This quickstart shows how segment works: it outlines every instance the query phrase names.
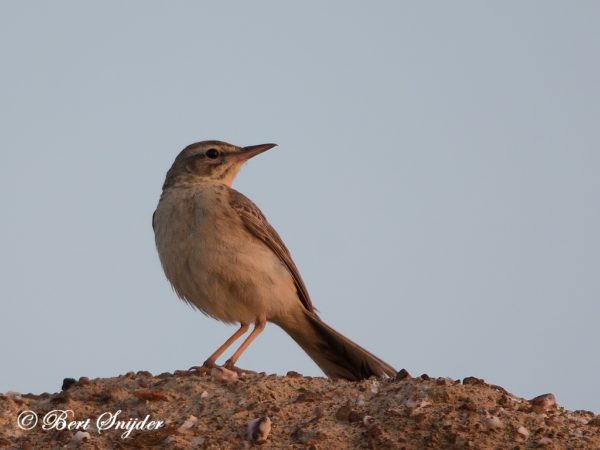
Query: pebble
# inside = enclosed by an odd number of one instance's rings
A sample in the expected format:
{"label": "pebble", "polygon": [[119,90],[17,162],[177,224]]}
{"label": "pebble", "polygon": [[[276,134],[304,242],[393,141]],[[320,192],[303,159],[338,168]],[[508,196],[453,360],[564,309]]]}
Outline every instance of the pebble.
{"label": "pebble", "polygon": [[207,398],[209,395],[207,391],[206,390],[204,391],[200,394],[200,398],[203,399]]}
{"label": "pebble", "polygon": [[76,443],[78,443],[84,440],[85,439],[90,439],[91,437],[90,433],[79,430],[74,435],[71,441],[71,442]]}
{"label": "pebble", "polygon": [[541,446],[545,446],[552,445],[553,441],[551,438],[547,437],[541,437],[537,442],[538,445]]}
{"label": "pebble", "polygon": [[357,398],[356,401],[356,405],[359,406],[363,406],[366,404],[366,400],[364,395],[360,394]]}
{"label": "pebble", "polygon": [[198,422],[198,418],[193,415],[192,415],[178,428],[178,432],[185,432],[189,430]]}
{"label": "pebble", "polygon": [[375,395],[376,394],[378,394],[380,389],[380,385],[379,381],[373,380],[375,381],[372,381],[370,388],[371,393]]}
{"label": "pebble", "polygon": [[267,416],[255,419],[248,423],[247,428],[247,439],[258,444],[265,443],[268,437],[271,430],[271,419]]}
{"label": "pebble", "polygon": [[485,425],[490,429],[497,429],[502,428],[505,426],[504,425],[498,416],[490,416],[485,419]]}
{"label": "pebble", "polygon": [[517,433],[526,439],[529,437],[530,433],[528,429],[523,426],[521,426],[517,429]]}
{"label": "pebble", "polygon": [[395,377],[395,380],[399,380],[398,381],[411,378],[410,377],[410,374],[404,369],[400,369],[402,370],[398,371]]}
{"label": "pebble", "polygon": [[347,404],[340,407],[337,411],[335,415],[336,419],[342,421],[355,422],[361,420],[359,413],[353,409],[350,405]]}
{"label": "pebble", "polygon": [[84,386],[82,385],[87,385],[91,383],[90,379],[87,377],[83,376],[79,378],[78,383],[79,385]]}
{"label": "pebble", "polygon": [[512,397],[508,395],[503,394],[497,401],[498,404],[504,407],[509,408],[513,408],[515,403]]}
{"label": "pebble", "polygon": [[211,371],[211,375],[215,380],[224,381],[233,381],[238,380],[239,376],[237,372],[228,369],[223,367],[214,367]]}
{"label": "pebble", "polygon": [[68,390],[70,388],[76,384],[78,382],[73,378],[64,378],[62,384],[61,390],[64,391]]}
{"label": "pebble", "polygon": [[467,377],[465,377],[462,382],[464,386],[465,385],[473,385],[484,384],[484,380],[471,376]]}
{"label": "pebble", "polygon": [[556,406],[556,400],[554,395],[550,393],[546,393],[548,394],[543,394],[536,397],[530,400],[530,404],[532,405],[534,412],[541,413],[546,411]]}

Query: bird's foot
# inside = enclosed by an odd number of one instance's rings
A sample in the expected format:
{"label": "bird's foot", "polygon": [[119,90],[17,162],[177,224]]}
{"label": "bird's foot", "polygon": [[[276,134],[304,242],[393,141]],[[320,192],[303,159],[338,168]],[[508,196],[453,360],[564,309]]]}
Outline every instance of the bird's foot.
{"label": "bird's foot", "polygon": [[222,366],[227,369],[235,372],[239,375],[250,374],[257,374],[257,372],[250,370],[242,369],[238,367],[235,366],[235,362],[229,360]]}
{"label": "bird's foot", "polygon": [[196,372],[202,374],[210,373],[211,370],[216,366],[215,362],[208,360],[207,360],[200,366],[194,366],[190,367],[188,371],[191,372],[195,371]]}
{"label": "bird's foot", "polygon": [[205,369],[211,369],[215,367],[216,367],[216,365],[215,361],[209,359],[205,361],[201,367]]}

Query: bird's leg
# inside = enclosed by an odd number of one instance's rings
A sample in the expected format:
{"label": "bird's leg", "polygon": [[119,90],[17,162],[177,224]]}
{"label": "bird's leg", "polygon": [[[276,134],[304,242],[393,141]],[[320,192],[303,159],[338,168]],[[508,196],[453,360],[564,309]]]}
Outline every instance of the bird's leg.
{"label": "bird's leg", "polygon": [[214,367],[217,359],[221,356],[224,351],[228,348],[242,335],[248,330],[249,326],[247,323],[241,322],[240,324],[240,328],[223,344],[203,363],[203,367],[210,368]]}
{"label": "bird's leg", "polygon": [[254,328],[245,340],[230,358],[226,362],[223,366],[229,369],[233,369],[237,361],[241,355],[252,342],[264,329],[266,325],[266,319],[257,319]]}

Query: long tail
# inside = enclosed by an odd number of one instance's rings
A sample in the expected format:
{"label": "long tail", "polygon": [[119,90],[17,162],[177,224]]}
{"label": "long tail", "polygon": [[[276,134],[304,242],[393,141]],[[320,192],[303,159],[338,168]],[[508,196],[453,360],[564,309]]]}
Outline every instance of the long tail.
{"label": "long tail", "polygon": [[340,378],[355,381],[366,379],[372,376],[382,377],[387,376],[393,377],[396,373],[395,369],[369,352],[336,331],[325,323],[315,314],[307,310],[303,310],[303,314],[297,316],[292,320],[278,321],[277,324],[293,338],[309,356],[323,371],[330,378]]}

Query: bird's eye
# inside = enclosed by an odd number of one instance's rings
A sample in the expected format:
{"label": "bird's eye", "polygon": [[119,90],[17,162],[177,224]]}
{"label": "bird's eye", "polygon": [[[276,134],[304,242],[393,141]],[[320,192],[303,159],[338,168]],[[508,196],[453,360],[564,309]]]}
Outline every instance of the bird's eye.
{"label": "bird's eye", "polygon": [[213,148],[207,150],[206,153],[205,153],[207,157],[211,159],[215,159],[219,157],[219,151]]}

